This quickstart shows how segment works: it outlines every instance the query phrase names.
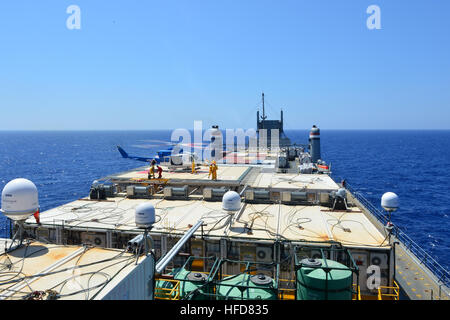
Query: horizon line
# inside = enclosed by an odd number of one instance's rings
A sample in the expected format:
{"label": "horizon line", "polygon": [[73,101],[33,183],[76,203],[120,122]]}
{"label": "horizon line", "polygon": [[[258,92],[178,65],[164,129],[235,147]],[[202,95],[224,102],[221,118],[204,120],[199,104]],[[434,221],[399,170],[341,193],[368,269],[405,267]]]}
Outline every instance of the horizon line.
{"label": "horizon line", "polygon": [[[185,128],[177,128],[173,129],[0,129],[0,132],[96,132],[119,131],[132,131],[136,132],[153,131],[171,131],[179,129],[187,129]],[[371,129],[363,128],[350,128],[346,129],[338,128],[328,128],[326,129],[320,128],[321,131],[450,131],[450,128],[395,128],[397,129],[385,128],[382,129],[378,128]],[[310,130],[310,128],[302,128],[298,129],[285,129],[282,131],[297,131]],[[233,128],[233,130],[240,129],[248,130],[249,129],[256,129],[254,128]],[[226,130],[231,128],[221,129],[219,126],[219,130]],[[186,130],[192,131],[195,129],[191,128]],[[206,130],[211,128],[206,128]]]}

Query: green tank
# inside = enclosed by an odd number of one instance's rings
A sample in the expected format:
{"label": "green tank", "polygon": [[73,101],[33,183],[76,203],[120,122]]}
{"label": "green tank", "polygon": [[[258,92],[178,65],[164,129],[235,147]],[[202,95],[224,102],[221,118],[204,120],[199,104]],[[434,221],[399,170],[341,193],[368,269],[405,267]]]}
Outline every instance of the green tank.
{"label": "green tank", "polygon": [[[183,268],[177,268],[170,272],[169,274],[174,276],[174,280],[178,280],[180,288],[179,289],[180,294],[178,299],[204,300],[210,297],[203,293],[213,294],[213,284],[207,284],[206,286],[202,287],[206,282],[208,277],[205,273],[195,272],[189,271]],[[155,286],[156,288],[160,288],[171,289],[174,287],[174,282],[162,280],[157,280]],[[156,295],[160,297],[168,298],[167,293],[168,291],[157,290]],[[201,287],[198,292],[191,295],[188,294]],[[175,295],[175,291],[172,295],[173,299]]]}
{"label": "green tank", "polygon": [[[204,273],[189,271],[185,269],[180,269],[177,273],[173,279],[180,281],[180,299],[198,300],[202,300],[209,299],[209,297],[213,292],[213,284],[207,284],[208,275]],[[200,289],[194,293],[190,295],[189,294],[193,291],[198,289]]]}
{"label": "green tank", "polygon": [[254,275],[244,274],[237,275],[234,275],[223,279],[216,287],[216,293],[219,300],[239,300],[243,299],[258,300],[277,300],[277,294],[275,288],[276,286],[275,281],[271,278],[263,274]]}
{"label": "green tank", "polygon": [[[297,279],[297,300],[352,300],[352,271],[344,265],[332,260],[314,259],[307,258],[300,261],[301,267],[296,271]],[[328,277],[324,269],[325,267],[325,261],[329,268]]]}

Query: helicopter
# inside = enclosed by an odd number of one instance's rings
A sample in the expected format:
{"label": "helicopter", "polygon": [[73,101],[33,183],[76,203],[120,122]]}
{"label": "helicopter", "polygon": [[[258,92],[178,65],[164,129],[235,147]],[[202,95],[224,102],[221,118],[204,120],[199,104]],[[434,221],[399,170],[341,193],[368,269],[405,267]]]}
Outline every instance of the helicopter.
{"label": "helicopter", "polygon": [[193,161],[197,162],[199,158],[197,154],[189,152],[185,152],[181,149],[178,154],[173,154],[173,147],[170,147],[165,150],[158,151],[156,156],[150,157],[145,157],[130,155],[120,146],[118,144],[117,148],[119,152],[122,156],[124,158],[138,161],[147,162],[154,164],[162,164],[174,169],[179,168],[190,168]]}

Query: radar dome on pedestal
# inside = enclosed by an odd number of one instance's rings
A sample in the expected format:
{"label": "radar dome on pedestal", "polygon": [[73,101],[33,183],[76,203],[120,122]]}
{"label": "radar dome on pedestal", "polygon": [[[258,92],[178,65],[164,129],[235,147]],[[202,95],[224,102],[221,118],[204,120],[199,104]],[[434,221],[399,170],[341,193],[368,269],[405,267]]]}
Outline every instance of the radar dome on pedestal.
{"label": "radar dome on pedestal", "polygon": [[240,196],[237,192],[233,191],[228,191],[223,195],[222,202],[222,206],[223,210],[228,211],[239,211],[241,207],[241,200]]}
{"label": "radar dome on pedestal", "polygon": [[139,205],[138,205],[135,210],[135,223],[138,228],[150,228],[155,222],[155,208],[153,204],[149,203],[143,203]]}
{"label": "radar dome on pedestal", "polygon": [[38,191],[34,183],[29,180],[23,178],[19,178],[11,181],[6,184],[2,192],[2,206],[0,211],[7,217],[13,220],[18,221],[25,220],[39,210]]}
{"label": "radar dome on pedestal", "polygon": [[381,199],[381,206],[387,211],[394,211],[398,209],[399,205],[399,199],[397,195],[395,193],[391,192],[384,193]]}

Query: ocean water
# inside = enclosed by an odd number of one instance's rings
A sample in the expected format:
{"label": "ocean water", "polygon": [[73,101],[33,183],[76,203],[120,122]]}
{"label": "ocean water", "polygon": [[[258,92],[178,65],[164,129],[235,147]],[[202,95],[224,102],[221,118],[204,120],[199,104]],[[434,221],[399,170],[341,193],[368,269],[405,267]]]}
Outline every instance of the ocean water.
{"label": "ocean water", "polygon": [[[380,199],[383,192],[391,191],[399,194],[401,207],[392,217],[393,222],[418,243],[448,270],[450,266],[450,239],[449,235],[450,223],[450,131],[363,131],[321,130],[321,140],[322,158],[331,163],[334,176],[345,178],[355,189],[361,192],[371,203],[380,208]],[[0,190],[10,180],[20,177],[32,180],[38,188],[41,212],[87,195],[92,181],[109,174],[124,171],[144,164],[122,158],[115,147],[120,144],[129,154],[148,156],[165,147],[172,131],[98,131],[22,132],[0,131]],[[307,144],[308,130],[290,130],[285,133],[294,142]],[[6,236],[6,219],[0,215],[0,236]]]}

